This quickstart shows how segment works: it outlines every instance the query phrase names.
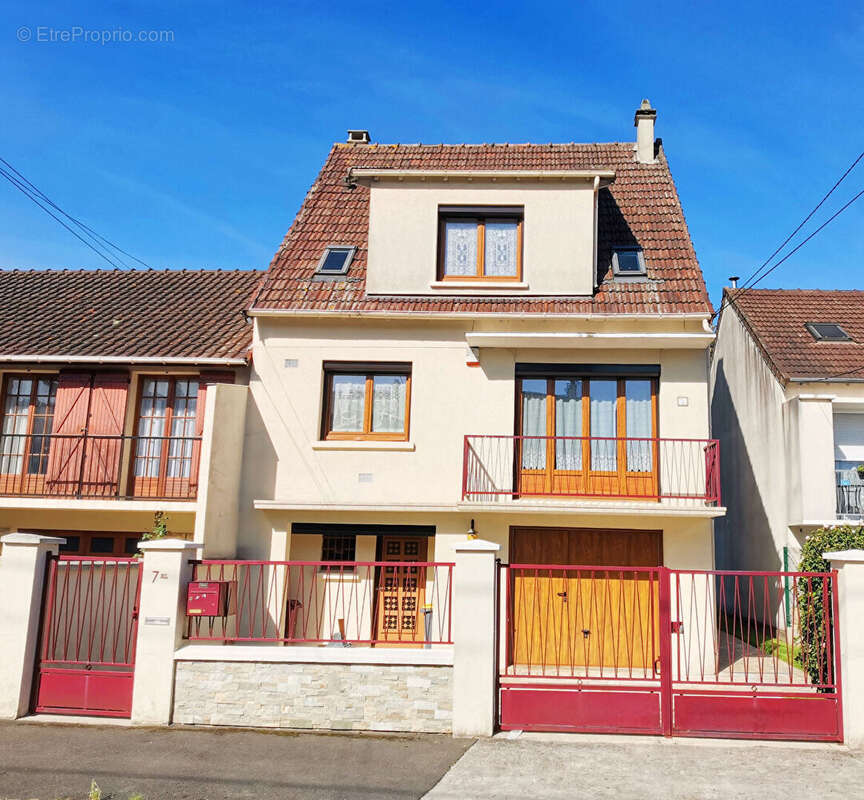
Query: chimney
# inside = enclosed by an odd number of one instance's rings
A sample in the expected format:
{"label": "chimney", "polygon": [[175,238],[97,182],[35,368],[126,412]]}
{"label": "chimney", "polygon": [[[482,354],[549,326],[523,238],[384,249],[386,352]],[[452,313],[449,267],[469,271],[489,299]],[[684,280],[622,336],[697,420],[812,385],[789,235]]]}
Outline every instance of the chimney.
{"label": "chimney", "polygon": [[730,276],[729,279],[731,288],[735,289],[739,286],[738,285],[739,276]]}
{"label": "chimney", "polygon": [[370,144],[370,135],[368,130],[348,130],[347,134],[348,134],[347,142],[354,144]]}
{"label": "chimney", "polygon": [[639,163],[655,163],[654,148],[654,127],[657,111],[651,108],[650,100],[644,98],[639,109],[635,112],[634,125],[637,129],[636,146],[636,158]]}

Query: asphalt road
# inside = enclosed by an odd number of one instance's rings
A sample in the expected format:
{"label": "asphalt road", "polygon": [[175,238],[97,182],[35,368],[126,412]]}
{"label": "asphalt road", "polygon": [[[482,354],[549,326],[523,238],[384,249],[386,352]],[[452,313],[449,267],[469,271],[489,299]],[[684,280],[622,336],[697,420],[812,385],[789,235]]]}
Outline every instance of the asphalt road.
{"label": "asphalt road", "polygon": [[442,735],[354,735],[194,729],[154,729],[21,723],[0,723],[0,799],[84,800],[94,779],[103,792],[103,800],[125,800],[137,794],[148,800],[242,800],[350,798],[354,800],[418,798],[431,789],[473,742]]}

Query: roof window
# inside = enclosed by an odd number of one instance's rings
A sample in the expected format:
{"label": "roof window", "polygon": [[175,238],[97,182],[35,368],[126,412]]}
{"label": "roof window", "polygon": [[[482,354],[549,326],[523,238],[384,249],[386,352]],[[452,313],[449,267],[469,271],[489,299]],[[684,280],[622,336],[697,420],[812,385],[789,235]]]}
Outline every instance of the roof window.
{"label": "roof window", "polygon": [[356,247],[350,246],[328,246],[319,262],[316,273],[320,275],[335,275],[346,274],[356,251]]}
{"label": "roof window", "polygon": [[804,323],[807,329],[816,340],[825,341],[851,341],[851,338],[839,324],[833,323],[811,323]]}
{"label": "roof window", "polygon": [[612,259],[613,273],[617,276],[646,275],[645,263],[642,249],[637,247],[618,247],[613,250]]}

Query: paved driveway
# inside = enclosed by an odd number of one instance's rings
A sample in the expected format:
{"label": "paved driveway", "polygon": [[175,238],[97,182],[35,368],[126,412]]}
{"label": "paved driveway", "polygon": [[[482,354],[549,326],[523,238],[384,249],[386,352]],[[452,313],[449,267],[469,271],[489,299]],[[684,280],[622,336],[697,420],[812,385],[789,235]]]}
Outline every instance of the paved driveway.
{"label": "paved driveway", "polygon": [[126,800],[137,792],[147,800],[242,800],[350,798],[359,800],[417,798],[430,789],[471,744],[471,740],[455,740],[448,736],[398,736],[326,735],[227,730],[153,729],[32,724],[0,722],[0,797],[51,800],[58,798],[84,799],[94,778],[108,800]]}
{"label": "paved driveway", "polygon": [[790,745],[686,740],[664,741],[640,737],[605,737],[544,736],[524,735],[511,741],[501,736],[491,740],[479,740],[426,797],[432,800],[525,800],[537,798],[577,800],[611,798],[622,800],[787,800],[791,798],[864,798],[864,759],[836,746]]}

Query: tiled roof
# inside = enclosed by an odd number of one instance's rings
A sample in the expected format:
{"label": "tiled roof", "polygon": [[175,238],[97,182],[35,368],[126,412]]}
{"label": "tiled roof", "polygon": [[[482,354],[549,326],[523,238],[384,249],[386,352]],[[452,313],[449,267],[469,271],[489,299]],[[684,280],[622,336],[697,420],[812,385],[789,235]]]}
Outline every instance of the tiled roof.
{"label": "tiled roof", "polygon": [[0,271],[0,357],[12,355],[50,355],[112,357],[213,358],[243,358],[251,345],[251,327],[241,315],[263,273],[255,270],[32,270],[4,269]]}
{"label": "tiled roof", "polygon": [[[274,259],[253,305],[258,308],[322,311],[424,311],[480,313],[710,313],[711,306],[674,183],[661,145],[655,165],[636,163],[633,143],[599,144],[404,145],[334,145]],[[603,278],[594,297],[366,297],[365,288],[370,188],[361,185],[351,188],[345,182],[349,168],[541,170],[614,169],[617,177],[609,189],[600,189],[598,257]],[[641,244],[647,267],[647,279],[641,282],[611,281],[611,245]],[[310,280],[327,244],[355,245],[359,249],[344,280],[325,282]]]}
{"label": "tiled roof", "polygon": [[[781,380],[808,378],[833,378],[840,382],[845,379],[864,380],[864,291],[818,290],[770,290],[758,289],[739,294],[732,302],[771,367]],[[838,323],[854,341],[848,342],[817,341],[804,326],[807,322]],[[724,292],[724,304],[737,293],[727,288]]]}

